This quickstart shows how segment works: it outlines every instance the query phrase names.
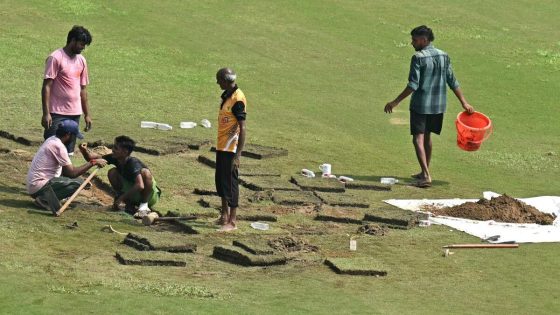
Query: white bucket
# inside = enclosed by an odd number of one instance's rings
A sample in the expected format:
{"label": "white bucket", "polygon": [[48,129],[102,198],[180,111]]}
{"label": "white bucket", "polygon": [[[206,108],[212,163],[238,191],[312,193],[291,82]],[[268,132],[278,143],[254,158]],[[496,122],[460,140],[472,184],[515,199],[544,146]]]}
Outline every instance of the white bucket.
{"label": "white bucket", "polygon": [[322,171],[323,175],[327,175],[331,174],[332,169],[331,168],[331,164],[323,163],[325,164],[320,165],[319,168]]}
{"label": "white bucket", "polygon": [[193,128],[197,126],[198,125],[194,122],[180,122],[180,128],[187,129]]}

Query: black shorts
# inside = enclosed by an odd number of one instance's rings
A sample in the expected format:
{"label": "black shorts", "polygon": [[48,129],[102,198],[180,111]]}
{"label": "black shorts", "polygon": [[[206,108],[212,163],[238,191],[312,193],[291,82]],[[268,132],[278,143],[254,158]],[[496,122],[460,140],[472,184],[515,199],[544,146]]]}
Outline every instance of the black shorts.
{"label": "black shorts", "polygon": [[410,111],[410,129],[411,135],[424,134],[431,132],[439,135],[441,133],[444,113],[436,114],[419,114],[413,111]]}
{"label": "black shorts", "polygon": [[217,192],[219,196],[226,199],[229,207],[238,207],[239,191],[238,170],[233,168],[232,166],[235,153],[232,152],[216,151],[216,162],[215,183]]}

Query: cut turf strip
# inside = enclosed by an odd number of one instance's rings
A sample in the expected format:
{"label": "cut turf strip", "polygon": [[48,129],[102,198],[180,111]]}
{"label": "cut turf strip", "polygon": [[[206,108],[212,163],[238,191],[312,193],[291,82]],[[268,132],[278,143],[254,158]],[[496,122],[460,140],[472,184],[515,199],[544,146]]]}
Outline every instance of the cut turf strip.
{"label": "cut turf strip", "polygon": [[420,220],[427,216],[424,214],[416,213],[409,211],[398,209],[377,209],[373,210],[369,210],[364,216],[363,221],[369,221],[384,224],[391,228],[404,229],[409,229],[417,225]]}
{"label": "cut turf strip", "polygon": [[274,252],[270,246],[269,247],[266,241],[254,241],[238,240],[234,240],[232,245],[238,247],[239,247],[250,253],[254,255],[270,255],[274,254]]}
{"label": "cut turf strip", "polygon": [[367,181],[351,181],[345,183],[345,189],[365,190],[384,191],[388,191],[392,190],[392,186],[387,184],[383,184],[375,182]]}
{"label": "cut turf strip", "polygon": [[[288,156],[288,150],[281,148],[272,147],[253,144],[248,144],[243,147],[242,156],[251,158],[256,159],[265,159],[283,156]],[[216,148],[212,146],[211,151],[215,152]]]}
{"label": "cut turf strip", "polygon": [[383,266],[378,262],[372,259],[368,258],[328,258],[325,260],[325,264],[338,274],[356,275],[369,276],[386,276],[387,272]]}
{"label": "cut turf strip", "polygon": [[311,191],[332,192],[337,192],[341,193],[345,191],[344,184],[340,182],[336,179],[322,178],[309,178],[301,176],[292,176],[290,181],[298,186],[303,190]]}
{"label": "cut turf strip", "polygon": [[186,258],[184,254],[176,253],[172,253],[152,251],[136,251],[120,250],[122,251],[117,251],[115,257],[121,264],[126,265],[158,266],[171,266],[186,267]]}
{"label": "cut turf strip", "polygon": [[240,183],[245,187],[251,190],[256,191],[274,190],[275,191],[279,190],[284,191],[298,191],[299,189],[297,186],[289,182],[286,178],[280,177],[267,177],[254,176],[250,177],[243,177],[239,179]]}
{"label": "cut turf strip", "polygon": [[347,207],[365,208],[369,208],[369,204],[358,197],[354,195],[347,193],[342,194],[338,193],[320,192],[318,191],[314,193],[325,203],[332,206]]}
{"label": "cut turf strip", "polygon": [[129,233],[126,237],[124,241],[125,244],[142,251],[148,250],[172,252],[177,253],[190,253],[195,252],[197,248],[196,244],[187,243],[183,240],[178,239],[177,235],[166,233],[160,233],[148,236],[143,236],[131,233]]}
{"label": "cut turf strip", "polygon": [[9,132],[8,131],[0,130],[0,137],[28,146],[38,146],[44,141],[38,139],[38,138],[33,139],[29,139],[24,137],[18,136],[16,136]]}
{"label": "cut turf strip", "polygon": [[254,255],[239,247],[233,246],[215,246],[213,252],[213,257],[220,260],[229,262],[235,264],[245,266],[269,266],[286,264],[287,260],[286,256],[280,255]]}
{"label": "cut turf strip", "polygon": [[310,191],[274,191],[272,194],[272,201],[277,204],[290,206],[297,205],[301,205],[320,204],[321,200]]}
{"label": "cut turf strip", "polygon": [[325,206],[323,205],[319,213],[315,218],[315,220],[322,221],[327,221],[341,223],[362,224],[362,220],[364,215],[363,210],[361,211],[355,208],[354,209],[350,209],[343,207],[339,207]]}

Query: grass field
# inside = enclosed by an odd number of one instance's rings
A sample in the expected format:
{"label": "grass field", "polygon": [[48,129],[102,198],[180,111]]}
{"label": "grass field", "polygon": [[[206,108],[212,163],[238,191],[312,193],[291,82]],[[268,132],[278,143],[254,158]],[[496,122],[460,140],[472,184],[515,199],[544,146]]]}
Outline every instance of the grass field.
{"label": "grass field", "polygon": [[[435,46],[449,52],[457,77],[470,104],[491,118],[496,130],[480,151],[467,153],[456,148],[454,119],[461,107],[451,92],[442,136],[434,138],[434,154],[431,167],[435,187],[424,190],[399,185],[391,192],[360,192],[360,196],[379,206],[387,198],[476,198],[486,189],[519,197],[557,195],[560,190],[560,111],[559,107],[560,45],[557,1],[394,1],[178,1],[81,1],[75,0],[25,1],[0,0],[0,78],[1,130],[38,140],[42,137],[40,93],[44,60],[50,52],[64,45],[68,30],[75,24],[87,26],[93,36],[93,44],[84,51],[90,70],[89,100],[94,124],[86,139],[111,141],[116,135],[128,134],[144,146],[156,146],[170,136],[214,140],[216,128],[179,129],[179,122],[209,119],[215,125],[220,91],[215,81],[215,71],[226,65],[237,70],[239,85],[248,98],[248,143],[288,148],[289,156],[271,160],[266,165],[288,175],[326,163],[333,164],[333,173],[370,181],[386,175],[405,180],[418,169],[409,134],[407,99],[390,115],[383,114],[383,107],[405,87],[412,50],[409,33],[413,27],[426,23],[435,30]],[[57,219],[35,212],[24,186],[28,161],[0,153],[0,279],[0,314],[108,313],[123,314],[220,313],[368,313],[470,314],[474,313],[551,314],[560,310],[558,244],[528,244],[516,250],[463,250],[447,258],[441,257],[441,245],[479,241],[465,234],[436,226],[425,229],[394,230],[386,237],[358,237],[358,252],[348,253],[348,237],[358,226],[343,225],[329,226],[327,235],[309,235],[308,240],[322,248],[314,259],[272,268],[240,267],[209,258],[213,245],[229,244],[236,238],[260,238],[261,234],[242,221],[240,231],[226,235],[208,232],[193,237],[200,250],[189,257],[188,268],[120,266],[113,257],[123,237],[99,231],[106,223],[123,231],[142,232],[147,231],[128,216],[77,207]],[[150,166],[165,193],[158,210],[201,211],[190,190],[213,185],[213,171],[196,161],[197,151],[160,157],[137,154]],[[326,257],[352,257],[376,257],[388,270],[387,278],[337,275],[319,262]],[[322,226],[305,215],[298,213],[282,216],[269,233],[280,236],[292,226]],[[168,132],[138,128],[141,120],[170,123],[175,128]],[[28,147],[0,138],[0,147],[34,152],[37,147]],[[81,226],[74,231],[64,227],[76,220]]]}

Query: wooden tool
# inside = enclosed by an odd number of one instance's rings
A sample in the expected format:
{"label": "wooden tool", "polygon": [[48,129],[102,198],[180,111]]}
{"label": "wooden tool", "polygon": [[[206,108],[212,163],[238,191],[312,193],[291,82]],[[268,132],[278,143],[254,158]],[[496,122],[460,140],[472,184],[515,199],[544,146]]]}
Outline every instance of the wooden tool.
{"label": "wooden tool", "polygon": [[159,217],[159,215],[155,212],[150,212],[150,213],[142,218],[142,223],[147,226],[151,226],[154,222],[159,221],[166,221],[185,220],[195,220],[198,218],[195,216],[173,217]]}
{"label": "wooden tool", "polygon": [[70,204],[77,196],[86,185],[88,184],[99,169],[100,168],[96,168],[88,177],[79,187],[74,193],[65,203],[55,214],[57,217],[61,215],[67,208]]}

